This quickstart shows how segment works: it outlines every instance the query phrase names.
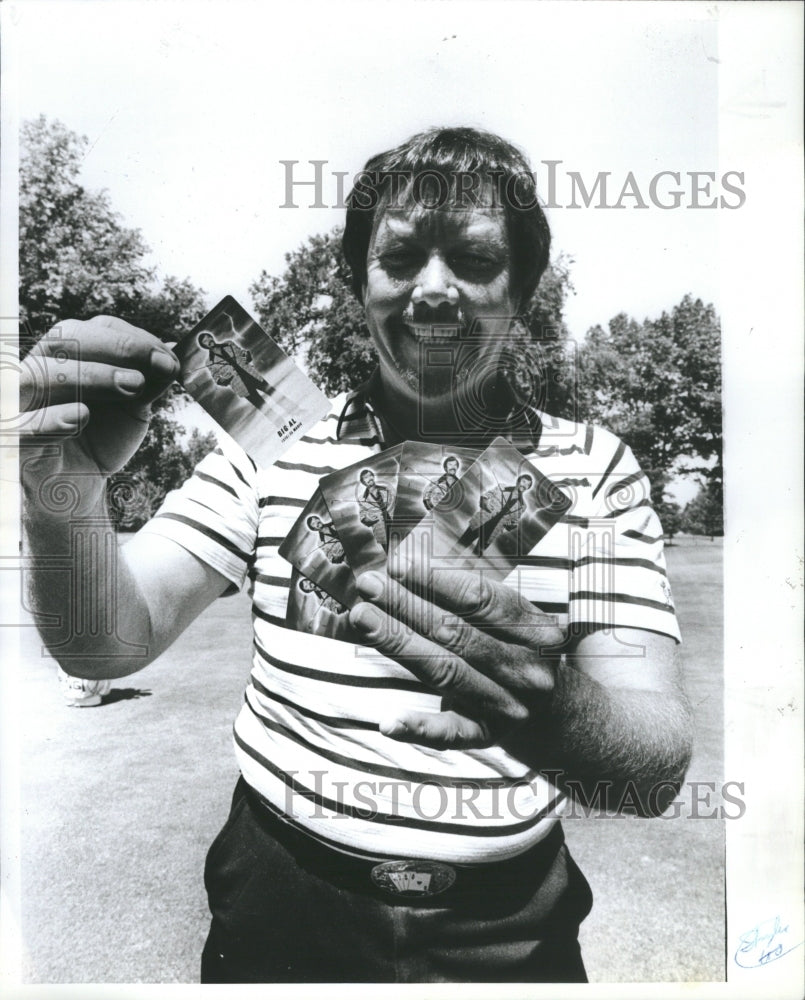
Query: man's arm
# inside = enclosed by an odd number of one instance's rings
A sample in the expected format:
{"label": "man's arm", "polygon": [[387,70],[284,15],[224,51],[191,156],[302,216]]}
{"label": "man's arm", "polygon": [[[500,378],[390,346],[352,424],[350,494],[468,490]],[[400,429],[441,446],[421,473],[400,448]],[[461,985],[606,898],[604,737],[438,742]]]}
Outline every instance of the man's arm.
{"label": "man's arm", "polygon": [[140,669],[162,652],[203,608],[226,587],[227,581],[176,543],[139,534],[120,551],[104,504],[107,477],[122,467],[142,441],[148,426],[150,402],[166,389],[178,369],[178,361],[155,337],[122,321],[101,316],[88,322],[64,321],[36,346],[21,366],[20,399],[27,416],[21,436],[21,462],[27,554],[31,559],[27,582],[33,610],[42,617],[41,636],[65,671],[87,677],[119,677]]}
{"label": "man's arm", "polygon": [[[544,749],[541,759],[560,772],[559,781],[571,794],[613,812],[622,804],[648,815],[661,813],[674,798],[688,768],[692,743],[692,717],[680,676],[678,646],[669,636],[633,628],[593,631],[578,641],[556,672],[543,735],[536,743]],[[523,736],[516,740],[524,756]],[[534,738],[524,727],[525,742]]]}

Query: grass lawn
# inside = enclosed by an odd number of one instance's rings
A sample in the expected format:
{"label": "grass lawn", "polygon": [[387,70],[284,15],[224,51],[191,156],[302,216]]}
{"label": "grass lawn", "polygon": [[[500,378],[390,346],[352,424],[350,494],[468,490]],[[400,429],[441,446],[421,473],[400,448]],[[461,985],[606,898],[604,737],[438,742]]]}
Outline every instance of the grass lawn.
{"label": "grass lawn", "polygon": [[[20,677],[21,787],[21,930],[24,944],[23,981],[37,983],[195,983],[208,917],[201,875],[206,849],[225,818],[237,771],[231,746],[231,727],[249,670],[249,601],[242,595],[217,601],[165,655],[141,673],[115,682],[103,705],[96,709],[67,709],[58,690],[53,661],[43,656],[34,629],[23,629],[25,665]],[[723,822],[682,818],[663,820],[589,818],[566,821],[567,840],[593,888],[597,902],[581,933],[588,972],[592,981],[723,979]],[[668,550],[669,571],[683,631],[685,676],[697,718],[698,739],[690,779],[722,783],[721,544],[684,539]]]}

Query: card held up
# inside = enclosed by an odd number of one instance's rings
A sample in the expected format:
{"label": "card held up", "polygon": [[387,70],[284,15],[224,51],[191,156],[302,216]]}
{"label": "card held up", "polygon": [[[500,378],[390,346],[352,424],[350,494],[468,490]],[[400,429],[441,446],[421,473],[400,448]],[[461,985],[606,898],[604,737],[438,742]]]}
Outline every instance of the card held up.
{"label": "card held up", "polygon": [[182,336],[174,350],[181,363],[179,380],[187,391],[248,454],[259,466],[268,467],[296,440],[327,415],[332,407],[326,397],[290,358],[231,296],[226,296],[188,333]]}

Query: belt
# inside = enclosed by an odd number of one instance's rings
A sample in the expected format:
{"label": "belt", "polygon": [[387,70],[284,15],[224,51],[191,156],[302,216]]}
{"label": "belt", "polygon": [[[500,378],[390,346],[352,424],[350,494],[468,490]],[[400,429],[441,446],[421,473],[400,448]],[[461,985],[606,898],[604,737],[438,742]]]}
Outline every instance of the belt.
{"label": "belt", "polygon": [[462,897],[481,895],[485,897],[530,891],[542,881],[565,840],[561,826],[557,821],[543,839],[523,853],[504,861],[470,864],[415,858],[362,855],[347,853],[324,843],[280,816],[271,804],[247,784],[245,790],[254,817],[261,827],[291,853],[301,867],[330,883],[358,892],[379,896],[391,902],[420,905],[438,896],[438,905]]}

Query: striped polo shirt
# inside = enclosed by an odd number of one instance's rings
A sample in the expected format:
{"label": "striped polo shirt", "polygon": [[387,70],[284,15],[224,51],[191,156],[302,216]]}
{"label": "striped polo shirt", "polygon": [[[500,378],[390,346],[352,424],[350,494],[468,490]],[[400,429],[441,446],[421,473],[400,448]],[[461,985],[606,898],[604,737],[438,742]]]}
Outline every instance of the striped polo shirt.
{"label": "striped polo shirt", "polygon": [[[292,446],[270,469],[260,469],[232,442],[207,456],[182,488],[170,494],[145,530],[173,539],[240,588],[248,584],[252,598],[253,662],[242,708],[234,724],[234,748],[244,778],[277,814],[332,847],[361,854],[473,863],[503,860],[521,853],[542,839],[561,815],[565,797],[545,777],[497,747],[445,751],[396,741],[379,733],[378,723],[396,709],[441,710],[441,697],[406,668],[365,646],[293,630],[285,622],[292,569],[277,550],[323,476],[364,460],[383,449],[382,427],[369,401],[360,393],[336,398],[331,414]],[[628,448],[608,431],[535,413],[533,447],[523,455],[571,497],[571,507],[505,580],[563,625],[591,624],[614,629],[626,656],[640,655],[619,628],[642,628],[680,639],[662,553],[662,528],[650,504],[649,485]]]}

